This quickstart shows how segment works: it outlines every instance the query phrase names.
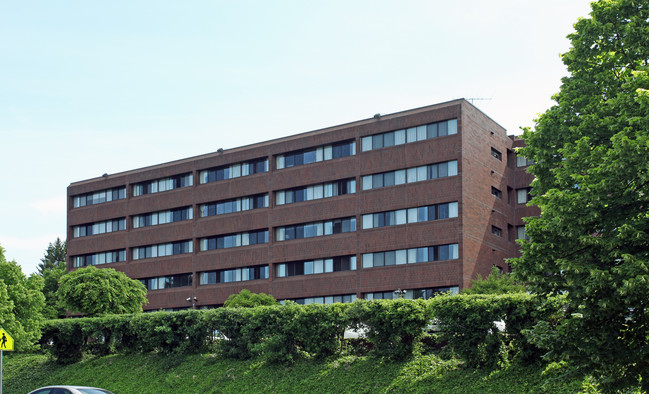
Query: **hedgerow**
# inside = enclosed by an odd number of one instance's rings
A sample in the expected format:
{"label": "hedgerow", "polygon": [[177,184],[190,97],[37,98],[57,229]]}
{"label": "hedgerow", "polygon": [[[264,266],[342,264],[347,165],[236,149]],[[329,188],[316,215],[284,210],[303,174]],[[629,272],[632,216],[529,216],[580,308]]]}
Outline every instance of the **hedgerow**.
{"label": "hedgerow", "polygon": [[[322,358],[340,355],[344,348],[344,332],[355,328],[364,335],[363,346],[370,349],[370,355],[392,359],[410,358],[425,332],[437,328],[442,339],[454,353],[468,365],[478,366],[495,364],[512,355],[533,359],[540,351],[527,341],[523,332],[532,328],[536,323],[560,310],[561,302],[557,299],[541,299],[525,293],[500,295],[442,295],[429,300],[358,300],[351,304],[311,305],[299,305],[289,302],[285,305],[265,306],[250,308],[221,308],[209,310],[194,310],[54,320],[46,322],[40,344],[60,363],[71,363],[81,360],[83,354],[144,353],[180,354],[218,352],[225,357],[242,360],[256,358],[275,363],[289,363],[301,357]],[[495,324],[501,320],[506,328],[502,332]]]}

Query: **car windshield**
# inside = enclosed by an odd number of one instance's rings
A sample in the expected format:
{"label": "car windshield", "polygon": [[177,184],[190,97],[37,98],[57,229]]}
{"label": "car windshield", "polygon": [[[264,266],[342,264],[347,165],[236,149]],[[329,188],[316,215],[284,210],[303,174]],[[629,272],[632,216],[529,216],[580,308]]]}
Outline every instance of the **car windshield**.
{"label": "car windshield", "polygon": [[112,394],[112,393],[106,390],[99,389],[79,388],[78,391],[85,394]]}

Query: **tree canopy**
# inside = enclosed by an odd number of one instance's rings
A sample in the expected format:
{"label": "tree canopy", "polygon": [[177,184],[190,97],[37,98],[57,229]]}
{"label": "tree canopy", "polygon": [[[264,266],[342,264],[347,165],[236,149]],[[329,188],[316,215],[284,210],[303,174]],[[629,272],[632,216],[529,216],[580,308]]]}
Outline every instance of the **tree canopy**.
{"label": "tree canopy", "polygon": [[268,295],[264,293],[252,293],[250,290],[244,289],[239,293],[230,295],[228,299],[224,302],[224,307],[229,307],[233,308],[238,307],[252,308],[257,306],[272,305],[277,305],[277,301],[275,299],[272,295]]}
{"label": "tree canopy", "polygon": [[471,281],[471,286],[462,290],[462,294],[497,294],[520,293],[526,292],[526,287],[522,284],[518,283],[513,275],[500,272],[497,266],[494,266],[491,273],[486,278],[482,278],[479,274],[477,279]]}
{"label": "tree canopy", "polygon": [[59,240],[58,236],[54,243],[50,243],[38,267],[39,274],[43,277],[44,283],[43,292],[46,304],[44,314],[46,318],[55,318],[65,316],[65,309],[59,303],[57,293],[60,277],[66,273],[67,242]]}
{"label": "tree canopy", "polygon": [[136,313],[142,311],[142,305],[148,302],[146,296],[147,290],[141,282],[131,279],[123,273],[110,268],[98,269],[92,265],[67,273],[61,277],[58,292],[58,296],[61,303],[67,310],[90,316],[109,314]]}
{"label": "tree canopy", "polygon": [[58,236],[54,243],[49,243],[48,247],[43,258],[41,259],[41,263],[38,264],[38,273],[42,276],[44,275],[44,271],[51,270],[62,267],[65,269],[67,257],[67,241],[62,241]]}
{"label": "tree canopy", "polygon": [[519,152],[536,163],[529,170],[536,176],[532,186],[533,203],[541,208],[541,217],[528,219],[526,228],[530,241],[522,241],[523,257],[511,261],[519,278],[528,284],[532,291],[541,294],[566,294],[568,302],[565,320],[548,332],[554,338],[546,344],[551,356],[565,360],[596,377],[604,389],[615,389],[637,384],[640,375],[644,391],[649,391],[649,46],[649,0],[602,0],[593,3],[590,16],[575,23],[575,32],[568,36],[573,47],[561,56],[570,74],[562,80],[561,90],[553,98],[557,103],[538,118],[534,130],[526,130],[523,135],[527,146]]}
{"label": "tree canopy", "polygon": [[14,261],[7,261],[4,255],[4,249],[0,246],[0,326],[8,332],[14,338],[16,350],[29,350],[40,339],[43,320],[42,312],[44,307],[45,301],[42,293],[43,281],[39,275],[32,275],[28,278],[23,274],[19,265]]}

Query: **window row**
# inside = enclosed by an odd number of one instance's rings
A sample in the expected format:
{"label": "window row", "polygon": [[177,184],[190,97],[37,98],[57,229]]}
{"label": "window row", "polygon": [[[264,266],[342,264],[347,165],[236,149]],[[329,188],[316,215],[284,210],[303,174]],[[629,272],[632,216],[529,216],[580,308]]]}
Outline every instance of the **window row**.
{"label": "window row", "polygon": [[232,199],[218,202],[200,205],[200,217],[205,217],[232,213],[261,208],[265,208],[269,206],[269,197],[267,193],[265,194],[260,194],[252,196],[235,199]]}
{"label": "window row", "polygon": [[[402,295],[404,299],[429,299],[437,295],[449,292],[453,294],[459,294],[459,286],[452,286],[450,287],[442,287],[422,289],[418,289],[406,290]],[[373,300],[386,299],[390,300],[399,298],[400,295],[395,293],[395,291],[386,291],[384,292],[363,293],[363,298],[367,300]]]}
{"label": "window row", "polygon": [[268,265],[263,265],[261,266],[256,266],[217,271],[203,272],[199,274],[199,284],[201,285],[223,283],[238,282],[243,281],[263,279],[269,279],[269,269]]}
{"label": "window row", "polygon": [[192,286],[192,279],[193,275],[190,273],[188,274],[178,274],[169,276],[159,277],[152,278],[140,279],[141,283],[145,286],[147,290],[157,290],[171,288],[185,287]]}
{"label": "window row", "polygon": [[83,267],[91,265],[99,265],[126,261],[126,250],[122,249],[123,250],[118,250],[106,252],[103,252],[72,257],[73,267]]}
{"label": "window row", "polygon": [[390,226],[429,221],[458,217],[458,202],[446,203],[420,207],[362,215],[362,221],[363,229],[367,229]]}
{"label": "window row", "polygon": [[441,178],[453,176],[457,175],[457,160],[445,162],[387,172],[364,176],[362,178],[362,189],[367,190],[391,186],[417,182]]}
{"label": "window row", "polygon": [[294,188],[278,191],[275,193],[276,205],[281,205],[299,202],[319,199],[333,197],[340,195],[353,194],[356,192],[356,180],[352,178],[349,179],[326,183],[308,186]]}
{"label": "window row", "polygon": [[118,219],[82,225],[76,226],[73,227],[73,237],[83,237],[92,235],[108,233],[117,231],[121,231],[126,229],[126,218]]}
{"label": "window row", "polygon": [[291,167],[318,162],[355,155],[356,147],[355,140],[345,141],[339,143],[296,151],[291,152],[276,156],[276,169],[290,168]]}
{"label": "window row", "polygon": [[137,247],[132,249],[132,256],[133,260],[147,259],[150,258],[170,256],[175,255],[193,253],[193,244],[191,240],[186,241],[181,241],[169,243]]}
{"label": "window row", "polygon": [[75,208],[107,202],[126,198],[126,187],[119,187],[117,188],[107,189],[95,192],[74,196],[73,201],[73,207]]}
{"label": "window row", "polygon": [[155,193],[162,192],[185,187],[193,186],[193,177],[192,173],[188,173],[171,177],[138,183],[133,185],[133,197],[138,196]]}
{"label": "window row", "polygon": [[367,268],[407,264],[447,260],[459,258],[458,244],[441,245],[426,247],[406,249],[381,252],[367,253],[362,255],[362,263],[363,268]]}
{"label": "window row", "polygon": [[356,270],[356,256],[340,256],[332,258],[311,260],[312,261],[305,261],[276,264],[276,273],[277,277],[284,277],[317,274],[343,271]]}
{"label": "window row", "polygon": [[268,170],[268,161],[265,157],[260,159],[223,166],[222,166],[200,171],[199,176],[200,184],[241,177],[269,171]]}
{"label": "window row", "polygon": [[425,125],[378,134],[361,138],[361,147],[363,152],[402,144],[425,140],[427,139],[457,134],[457,119],[453,119],[445,121],[438,122]]}
{"label": "window row", "polygon": [[268,230],[256,230],[258,231],[253,231],[206,238],[200,239],[200,250],[203,251],[229,248],[259,244],[264,244],[269,242],[268,235]]}
{"label": "window row", "polygon": [[[316,297],[300,298],[294,299],[290,300],[294,302],[301,305],[316,304],[322,304],[345,303],[351,303],[356,300],[356,294],[347,294],[345,295],[324,296]],[[279,301],[283,304],[285,301]]]}
{"label": "window row", "polygon": [[133,216],[133,227],[136,228],[158,225],[193,219],[193,210],[191,206],[176,209],[163,211],[140,215]]}
{"label": "window row", "polygon": [[276,228],[275,239],[277,241],[283,241],[295,239],[299,239],[357,231],[356,230],[356,217],[350,217],[326,221],[294,225]]}

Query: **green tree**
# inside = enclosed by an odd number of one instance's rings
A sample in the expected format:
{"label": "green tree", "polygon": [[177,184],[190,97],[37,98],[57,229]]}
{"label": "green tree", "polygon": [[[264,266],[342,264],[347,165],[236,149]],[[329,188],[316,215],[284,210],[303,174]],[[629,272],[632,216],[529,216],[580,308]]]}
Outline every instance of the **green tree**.
{"label": "green tree", "polygon": [[579,371],[593,374],[605,391],[637,385],[640,378],[643,392],[649,392],[649,81],[649,0],[602,0],[593,3],[590,16],[575,23],[575,32],[568,36],[573,46],[562,57],[570,75],[562,80],[561,91],[554,96],[556,104],[538,118],[534,131],[526,130],[523,136],[528,146],[519,153],[537,163],[529,168],[536,178],[532,185],[533,204],[540,206],[541,217],[528,219],[525,229],[531,241],[522,241],[523,256],[512,261],[516,275],[538,294],[565,294],[567,298],[566,318],[557,324],[544,323],[537,327],[537,341],[549,350],[548,356],[568,361]]}
{"label": "green tree", "polygon": [[67,257],[67,241],[62,241],[58,236],[54,243],[49,243],[48,247],[43,258],[41,259],[41,263],[38,264],[38,271],[39,275],[44,276],[44,272],[48,270],[53,270],[53,269],[62,267],[65,269]]}
{"label": "green tree", "polygon": [[59,305],[57,293],[60,277],[66,273],[67,242],[59,240],[58,236],[54,243],[50,243],[38,267],[39,274],[43,277],[44,281],[43,293],[45,297],[46,303],[44,314],[46,318],[56,318],[65,316],[65,308]]}
{"label": "green tree", "polygon": [[257,306],[272,305],[277,305],[277,301],[275,299],[272,295],[268,295],[264,293],[253,293],[246,289],[242,289],[240,293],[230,295],[228,299],[224,302],[224,307],[229,307],[233,308],[238,307],[252,308]]}
{"label": "green tree", "polygon": [[525,286],[517,282],[515,278],[512,274],[503,273],[495,266],[494,266],[491,273],[486,278],[482,278],[478,273],[478,278],[472,281],[470,287],[462,290],[462,294],[502,294],[527,292],[527,290]]}
{"label": "green tree", "polygon": [[16,350],[28,350],[33,348],[36,342],[40,339],[43,320],[42,313],[45,301],[42,293],[43,281],[39,275],[32,275],[28,278],[23,274],[19,265],[14,261],[7,261],[4,255],[4,249],[0,246],[0,304],[0,325],[14,338]]}
{"label": "green tree", "polygon": [[58,292],[59,302],[68,310],[90,316],[95,316],[107,314],[138,313],[142,311],[142,305],[148,302],[146,296],[147,290],[141,282],[129,278],[123,273],[110,268],[98,269],[92,265],[67,273],[61,277]]}

